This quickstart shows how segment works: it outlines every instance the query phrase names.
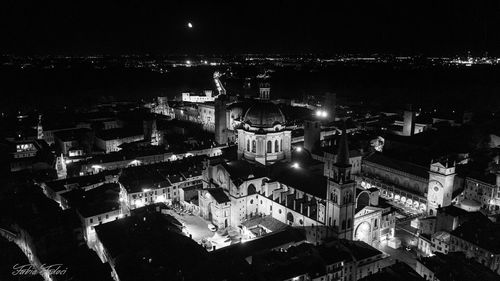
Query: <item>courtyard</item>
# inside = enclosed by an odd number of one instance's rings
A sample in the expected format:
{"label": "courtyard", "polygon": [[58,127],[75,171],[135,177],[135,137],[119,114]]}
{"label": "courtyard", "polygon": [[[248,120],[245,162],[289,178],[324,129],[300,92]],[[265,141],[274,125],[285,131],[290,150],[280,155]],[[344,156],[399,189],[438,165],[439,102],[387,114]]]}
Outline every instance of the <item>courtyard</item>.
{"label": "courtyard", "polygon": [[209,229],[209,222],[197,215],[179,210],[175,209],[169,209],[164,213],[175,217],[184,227],[183,232],[192,239],[198,243],[204,245],[207,250],[212,250],[215,245],[216,248],[220,248],[240,242],[240,237],[239,231],[230,227],[213,231]]}

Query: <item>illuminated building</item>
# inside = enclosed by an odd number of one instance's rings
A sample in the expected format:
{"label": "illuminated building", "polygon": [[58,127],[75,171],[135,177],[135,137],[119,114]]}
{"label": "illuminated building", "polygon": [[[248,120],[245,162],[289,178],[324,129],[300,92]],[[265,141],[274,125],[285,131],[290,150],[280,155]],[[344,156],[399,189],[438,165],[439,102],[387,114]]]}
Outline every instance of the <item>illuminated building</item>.
{"label": "illuminated building", "polygon": [[486,175],[478,174],[468,176],[465,180],[465,188],[463,194],[463,198],[461,198],[460,203],[461,207],[469,209],[479,208],[489,213],[500,213],[500,174],[491,173]]}
{"label": "illuminated building", "polygon": [[214,97],[212,90],[205,90],[203,94],[204,95],[198,95],[191,93],[188,92],[182,93],[182,101],[187,102],[198,103],[213,102],[216,98],[217,96],[215,95]]}
{"label": "illuminated building", "polygon": [[255,104],[248,109],[244,117],[243,128],[238,129],[238,157],[249,161],[256,162],[266,165],[266,164],[284,160],[290,160],[291,154],[291,130],[286,129],[285,124],[285,117],[279,108],[272,103],[266,102],[261,102]]}
{"label": "illuminated building", "polygon": [[354,220],[354,240],[360,240],[372,246],[378,247],[382,241],[394,238],[396,214],[395,209],[382,198],[379,198],[379,190],[376,188],[367,189],[357,188],[356,203],[356,214]]}
{"label": "illuminated building", "polygon": [[291,164],[287,161],[291,152],[289,132],[284,126],[285,120],[281,112],[273,103],[258,103],[249,109],[245,116],[243,129],[238,129],[238,155],[240,160],[228,162],[222,161],[211,161],[204,173],[204,189],[199,191],[199,203],[201,215],[220,228],[231,226],[235,227],[256,216],[270,216],[286,224],[305,228],[308,239],[312,241],[320,241],[327,237],[334,237],[352,239],[355,207],[355,183],[352,179],[346,136],[345,132],[340,141],[337,161],[333,166],[333,176],[315,175],[305,167],[301,167],[298,163]]}
{"label": "illuminated building", "polygon": [[367,188],[375,187],[380,189],[382,197],[410,207],[421,212],[427,212],[431,215],[436,215],[436,208],[447,206],[458,200],[461,190],[463,179],[455,176],[455,167],[453,163],[447,160],[441,160],[433,161],[428,168],[411,163],[394,159],[379,153],[373,153],[363,158],[361,172],[358,178],[362,187]]}
{"label": "illuminated building", "polygon": [[427,192],[427,200],[428,204],[427,208],[429,215],[436,215],[436,208],[449,206],[454,198],[453,195],[454,188],[455,168],[455,163],[451,163],[447,160],[443,161],[439,161],[431,163],[429,175],[429,184]]}
{"label": "illuminated building", "polygon": [[164,203],[171,204],[175,202],[181,203],[181,189],[196,186],[201,187],[201,182],[202,176],[201,172],[203,165],[204,156],[192,157],[172,162],[165,162],[156,164],[136,166],[132,166],[125,168],[120,176],[119,181],[122,188],[121,197],[129,209],[134,209],[156,203]]}

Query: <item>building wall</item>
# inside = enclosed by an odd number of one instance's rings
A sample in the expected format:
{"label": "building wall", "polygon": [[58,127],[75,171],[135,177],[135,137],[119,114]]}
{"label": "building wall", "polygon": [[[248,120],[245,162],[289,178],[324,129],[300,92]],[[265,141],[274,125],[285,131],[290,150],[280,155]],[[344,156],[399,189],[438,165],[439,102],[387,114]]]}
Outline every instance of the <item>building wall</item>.
{"label": "building wall", "polygon": [[455,171],[455,167],[445,167],[440,163],[439,162],[431,164],[429,176],[429,182],[427,194],[427,210],[430,215],[435,215],[438,208],[448,206],[451,204],[453,198],[452,197],[454,187]]}
{"label": "building wall", "polygon": [[117,220],[124,215],[122,208],[90,217],[84,217],[79,214],[82,224],[84,228],[84,237],[86,241],[90,248],[95,248],[96,240],[96,233],[94,227],[98,225],[106,223]]}
{"label": "building wall", "polygon": [[[332,177],[333,175],[333,165],[336,161],[337,160],[337,156],[335,154],[331,153],[324,153],[324,156],[322,160],[324,163],[324,175],[327,176]],[[351,157],[349,158],[349,162],[351,165],[351,173],[352,175],[356,175],[360,173],[361,172],[362,162],[362,156],[360,155],[358,156]]]}
{"label": "building wall", "polygon": [[382,217],[382,210],[373,210],[366,208],[356,214],[354,221],[354,229],[353,240],[360,240],[372,246],[377,246],[380,242],[380,233]]}
{"label": "building wall", "polygon": [[448,254],[449,250],[449,242],[440,240],[433,237],[431,241],[431,251],[434,252],[439,252],[444,254]]}
{"label": "building wall", "polygon": [[215,132],[215,110],[214,105],[203,104],[199,104],[198,106],[198,110],[200,118],[200,120],[204,130],[211,132]]}
{"label": "building wall", "polygon": [[417,273],[425,279],[428,280],[437,280],[439,279],[435,279],[434,273],[424,265],[417,259],[416,269],[415,269]]}
{"label": "building wall", "polygon": [[[273,162],[285,159],[290,159],[291,153],[291,132],[289,131],[272,132],[264,134],[259,134],[241,129],[238,129],[238,154],[246,159],[250,161],[256,161],[262,163]],[[268,149],[269,141],[271,150]]]}
{"label": "building wall", "polygon": [[200,103],[211,102],[215,100],[216,96],[213,96],[213,94],[211,90],[205,90],[204,93],[204,95],[195,95],[188,92],[184,93],[182,93],[182,101],[187,102]]}
{"label": "building wall", "polygon": [[121,138],[109,140],[105,140],[98,137],[96,137],[96,141],[95,143],[98,148],[102,149],[106,153],[115,152],[120,150],[119,146],[124,143],[129,143],[142,140],[144,139],[144,135],[140,134],[142,135],[138,135]]}
{"label": "building wall", "polygon": [[465,180],[465,188],[463,194],[463,198],[476,201],[476,202],[480,203],[482,209],[491,212],[496,212],[500,211],[500,196],[499,187],[495,184],[486,183],[482,181],[468,177]]}
{"label": "building wall", "polygon": [[430,255],[432,252],[432,242],[423,236],[419,236],[417,244],[417,248],[426,255]]}

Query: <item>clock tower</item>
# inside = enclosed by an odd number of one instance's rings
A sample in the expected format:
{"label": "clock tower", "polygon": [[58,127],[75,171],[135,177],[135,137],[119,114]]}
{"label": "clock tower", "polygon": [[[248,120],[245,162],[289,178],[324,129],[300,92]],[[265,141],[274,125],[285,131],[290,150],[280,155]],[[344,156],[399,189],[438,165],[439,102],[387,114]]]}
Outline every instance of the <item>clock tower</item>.
{"label": "clock tower", "polygon": [[429,215],[436,215],[436,208],[448,206],[451,204],[454,185],[455,171],[455,164],[451,163],[447,160],[442,161],[431,162],[429,174],[429,182],[427,194],[427,210]]}
{"label": "clock tower", "polygon": [[355,210],[355,183],[352,178],[351,173],[352,166],[349,161],[349,152],[346,129],[344,128],[343,132],[340,138],[336,162],[333,166],[331,174],[327,175],[328,179],[327,185],[328,185],[326,213],[326,225],[335,229],[339,238],[351,240],[353,239],[353,229]]}

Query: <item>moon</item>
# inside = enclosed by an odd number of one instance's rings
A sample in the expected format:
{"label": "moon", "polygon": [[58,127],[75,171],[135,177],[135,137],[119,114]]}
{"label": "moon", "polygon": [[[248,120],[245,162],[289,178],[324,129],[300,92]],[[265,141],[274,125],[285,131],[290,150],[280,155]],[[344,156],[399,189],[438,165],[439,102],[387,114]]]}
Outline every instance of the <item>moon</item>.
{"label": "moon", "polygon": [[189,23],[188,21],[187,26],[189,29],[193,28],[193,25],[190,21]]}

